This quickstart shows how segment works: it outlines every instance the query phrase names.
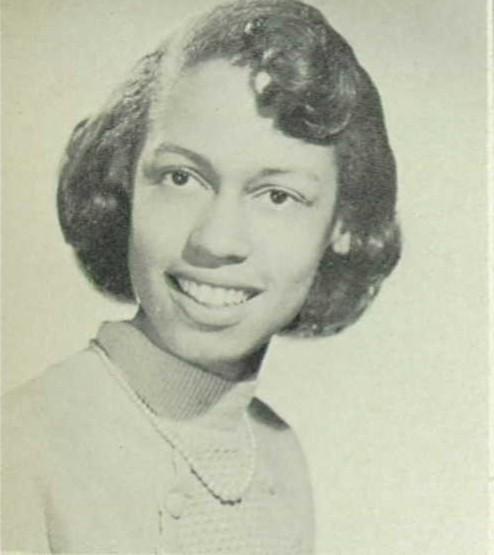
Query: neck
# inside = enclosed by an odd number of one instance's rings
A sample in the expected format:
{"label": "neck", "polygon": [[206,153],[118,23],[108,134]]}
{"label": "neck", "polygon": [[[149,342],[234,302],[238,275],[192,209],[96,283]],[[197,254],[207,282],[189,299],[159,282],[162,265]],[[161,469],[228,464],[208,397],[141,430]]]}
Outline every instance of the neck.
{"label": "neck", "polygon": [[267,344],[256,351],[250,354],[243,359],[232,362],[218,362],[210,364],[203,368],[209,372],[222,378],[231,381],[244,381],[249,379],[258,373],[267,350]]}
{"label": "neck", "polygon": [[149,325],[147,319],[141,310],[138,310],[134,318],[128,322],[143,333],[156,347],[170,355],[188,364],[194,365],[209,373],[228,381],[237,382],[248,380],[255,376],[259,371],[268,347],[267,343],[256,350],[239,359],[224,361],[219,360],[206,362],[186,359],[167,347],[160,339],[158,335]]}

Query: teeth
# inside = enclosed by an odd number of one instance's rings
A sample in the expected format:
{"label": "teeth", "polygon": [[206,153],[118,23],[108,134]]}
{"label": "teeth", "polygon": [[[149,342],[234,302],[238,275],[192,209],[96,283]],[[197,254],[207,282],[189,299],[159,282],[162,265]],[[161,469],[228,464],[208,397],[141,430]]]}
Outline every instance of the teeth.
{"label": "teeth", "polygon": [[238,305],[248,300],[248,295],[246,291],[235,289],[218,287],[205,284],[201,284],[181,278],[176,278],[182,290],[197,301],[202,304],[219,307],[224,306]]}

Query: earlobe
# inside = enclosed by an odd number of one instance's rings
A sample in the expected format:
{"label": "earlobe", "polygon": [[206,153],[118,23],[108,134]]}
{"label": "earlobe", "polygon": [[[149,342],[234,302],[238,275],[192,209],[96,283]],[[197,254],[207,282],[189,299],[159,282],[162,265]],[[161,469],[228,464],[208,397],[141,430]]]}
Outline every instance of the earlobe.
{"label": "earlobe", "polygon": [[350,231],[345,230],[343,224],[341,220],[337,220],[332,229],[329,235],[329,239],[327,245],[329,247],[338,255],[346,255],[350,252],[351,248],[352,238]]}

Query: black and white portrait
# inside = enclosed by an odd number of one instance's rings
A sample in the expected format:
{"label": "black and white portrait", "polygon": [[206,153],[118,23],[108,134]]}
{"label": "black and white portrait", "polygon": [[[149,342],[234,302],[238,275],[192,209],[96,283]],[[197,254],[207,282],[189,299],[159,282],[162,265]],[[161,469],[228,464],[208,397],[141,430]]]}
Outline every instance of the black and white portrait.
{"label": "black and white portrait", "polygon": [[3,0],[3,171],[2,552],[36,553],[238,555],[485,555],[487,547],[487,464],[488,277],[486,3],[336,0]]}

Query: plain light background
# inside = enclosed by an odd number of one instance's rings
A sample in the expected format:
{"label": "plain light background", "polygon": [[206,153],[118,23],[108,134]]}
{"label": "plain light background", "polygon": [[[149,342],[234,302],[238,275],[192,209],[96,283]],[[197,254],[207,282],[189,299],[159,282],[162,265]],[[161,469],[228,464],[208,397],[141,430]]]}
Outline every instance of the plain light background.
{"label": "plain light background", "polygon": [[[349,41],[381,91],[390,137],[398,161],[400,190],[399,209],[404,238],[403,260],[368,313],[353,327],[337,337],[313,341],[275,340],[262,374],[259,394],[294,426],[306,451],[314,483],[318,531],[316,552],[322,555],[474,555],[486,554],[487,390],[487,189],[485,181],[485,3],[479,0],[314,0],[331,22]],[[3,0],[3,391],[37,375],[50,364],[85,346],[101,321],[130,316],[132,309],[107,301],[92,289],[80,274],[58,228],[55,207],[56,176],[60,158],[73,125],[98,108],[136,59],[154,48],[169,27],[191,11],[216,3],[206,0]]]}

